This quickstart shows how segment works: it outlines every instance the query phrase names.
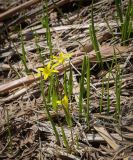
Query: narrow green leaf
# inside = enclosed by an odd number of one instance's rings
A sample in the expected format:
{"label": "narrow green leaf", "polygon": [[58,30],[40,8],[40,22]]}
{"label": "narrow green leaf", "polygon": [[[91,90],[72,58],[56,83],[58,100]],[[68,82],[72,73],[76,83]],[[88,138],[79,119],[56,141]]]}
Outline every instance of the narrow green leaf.
{"label": "narrow green leaf", "polygon": [[45,66],[44,63],[44,59],[41,53],[41,48],[38,43],[39,43],[39,41],[38,34],[35,34],[35,39],[36,51],[37,49],[36,53],[38,54],[42,64],[43,64],[43,68]]}
{"label": "narrow green leaf", "polygon": [[102,107],[103,104],[103,100],[104,90],[104,79],[102,79],[102,91],[100,99],[100,113],[101,113],[103,109],[103,105]]}
{"label": "narrow green leaf", "polygon": [[13,149],[12,136],[11,127],[9,117],[8,109],[6,109],[6,116],[7,126],[8,136],[8,140],[9,144],[8,147],[9,153],[13,155]]}
{"label": "narrow green leaf", "polygon": [[90,126],[90,61],[88,57],[87,60],[86,64],[87,68],[87,111],[86,115],[88,127]]}
{"label": "narrow green leaf", "polygon": [[68,97],[70,98],[72,94],[73,88],[73,79],[72,68],[70,66],[70,71],[68,83]]}
{"label": "narrow green leaf", "polygon": [[68,151],[69,151],[70,148],[68,142],[66,135],[64,131],[63,127],[61,127],[62,136],[64,144]]}
{"label": "narrow green leaf", "polygon": [[72,120],[71,115],[68,108],[67,108],[63,106],[63,111],[64,109],[66,121],[67,123],[70,128],[72,127]]}
{"label": "narrow green leaf", "polygon": [[126,13],[122,26],[122,41],[125,46],[126,42],[124,42],[128,40],[133,29],[132,25],[133,15],[133,4],[132,0],[129,0],[128,5],[126,12]]}
{"label": "narrow green leaf", "polygon": [[107,112],[109,115],[110,107],[110,100],[109,87],[109,79],[108,77],[107,90]]}
{"label": "narrow green leaf", "polygon": [[53,130],[55,134],[56,139],[58,144],[60,144],[60,140],[59,135],[54,122],[49,111],[48,104],[47,106],[46,99],[44,89],[44,82],[42,78],[41,77],[40,84],[41,92],[43,99],[43,103],[44,107],[46,110],[46,112],[48,116],[49,120],[51,123]]}
{"label": "narrow green leaf", "polygon": [[43,7],[44,7],[43,11],[44,9],[44,15],[41,21],[43,27],[46,28],[46,34],[47,44],[49,48],[50,54],[51,59],[52,57],[52,49],[53,49],[52,45],[51,34],[49,25],[49,21],[48,8],[48,2],[49,1],[45,0],[45,3]]}
{"label": "narrow green leaf", "polygon": [[91,16],[91,24],[89,28],[91,40],[95,51],[96,53],[97,60],[100,64],[102,68],[103,63],[102,65],[102,59],[101,54],[99,49],[99,45],[97,40],[95,28],[94,24],[93,13],[93,0],[92,1]]}
{"label": "narrow green leaf", "polygon": [[121,0],[115,0],[115,3],[118,17],[119,17],[121,24],[123,23],[123,17],[122,8],[122,4]]}
{"label": "narrow green leaf", "polygon": [[86,67],[86,56],[84,56],[84,59],[82,65],[82,70],[80,82],[80,87],[79,100],[79,116],[81,117],[83,110],[83,101],[84,87],[84,82]]}
{"label": "narrow green leaf", "polygon": [[53,87],[52,102],[52,106],[55,112],[56,110],[57,112],[57,102],[58,98],[57,93],[55,89],[55,87]]}
{"label": "narrow green leaf", "polygon": [[116,99],[116,109],[118,116],[120,114],[121,108],[121,103],[120,105],[121,99],[121,94],[120,96],[121,92],[121,82],[120,69],[119,65],[117,63],[116,68],[116,76],[115,85]]}
{"label": "narrow green leaf", "polygon": [[68,78],[67,77],[66,70],[64,73],[64,91],[65,95],[68,95],[67,87],[68,85],[67,80]]}
{"label": "narrow green leaf", "polygon": [[21,40],[22,54],[21,59],[23,64],[25,68],[26,73],[29,74],[29,70],[27,66],[27,62],[26,53],[24,45],[23,37],[22,33],[22,29],[20,25],[20,36]]}

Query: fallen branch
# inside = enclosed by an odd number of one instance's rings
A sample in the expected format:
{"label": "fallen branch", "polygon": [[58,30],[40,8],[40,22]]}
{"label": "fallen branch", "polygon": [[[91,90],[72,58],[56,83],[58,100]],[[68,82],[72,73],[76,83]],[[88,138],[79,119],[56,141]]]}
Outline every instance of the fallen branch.
{"label": "fallen branch", "polygon": [[[39,80],[40,78],[33,75],[29,75],[29,76],[24,77],[20,79],[15,80],[11,82],[9,82],[6,84],[1,85],[0,88],[0,93],[2,93],[13,89],[23,85],[28,85],[34,82]],[[121,54],[129,51],[129,48],[125,46],[114,46],[116,47],[105,45],[101,47],[100,50],[102,58],[102,59],[106,59],[112,57],[114,55],[114,51],[115,49],[115,54],[118,55],[123,55]],[[74,66],[78,66],[81,65],[82,61],[83,61],[84,55],[80,55],[82,56],[74,57],[72,58],[71,62]],[[56,68],[59,72],[60,73],[62,73],[64,70],[69,68],[71,63],[67,62],[62,65],[61,65]],[[97,61],[96,60],[96,54],[94,50],[90,52],[87,55],[89,58],[91,62]]]}
{"label": "fallen branch", "polygon": [[0,15],[0,21],[2,21],[12,16],[13,14],[19,12],[17,11],[21,12],[20,11],[29,7],[32,5],[37,3],[41,1],[42,0],[31,0],[29,1],[24,3],[20,5],[10,9],[5,12],[1,14]]}
{"label": "fallen branch", "polygon": [[0,100],[2,102],[8,102],[22,95],[28,91],[28,88],[26,87],[24,88],[23,88],[20,90],[19,90],[13,94],[7,97]]}
{"label": "fallen branch", "polygon": [[19,87],[23,85],[24,86],[26,86],[40,79],[38,78],[40,77],[36,77],[32,75],[30,75],[25,77],[12,81],[7,83],[0,86],[0,93],[5,92],[6,92],[15,88]]}
{"label": "fallen branch", "polygon": [[[29,1],[24,3],[20,5],[10,9],[1,14],[0,15],[0,21],[2,21],[10,17],[14,14],[23,10],[24,9],[29,8],[31,5],[41,2],[41,0],[29,0]],[[48,6],[48,10],[50,11],[55,8],[58,7],[62,6],[63,5],[73,1],[74,0],[60,0],[60,1],[56,3],[55,1],[56,7],[52,2],[52,4]]]}
{"label": "fallen branch", "polygon": [[[73,25],[64,25],[62,26],[50,27],[50,30],[51,32],[60,31],[74,29],[80,29],[78,30],[84,29],[88,29],[88,25],[92,25],[90,24],[75,24]],[[25,36],[29,34],[33,34],[35,31],[38,35],[42,34],[45,34],[46,33],[46,29],[41,27],[43,26],[41,25],[37,25],[39,26],[36,26],[26,29],[22,31],[22,35]],[[100,37],[102,42],[102,38],[104,41],[104,39],[106,40],[112,37],[112,36],[113,35],[108,32],[105,33],[101,36]],[[98,28],[106,26],[106,23],[97,23],[94,25]],[[19,36],[17,33],[14,34],[9,37],[13,40],[17,39]],[[114,24],[111,24],[111,26],[116,26],[116,23],[112,23]],[[83,46],[86,48],[87,45]],[[100,41],[99,43],[101,43]],[[99,39],[98,40],[99,42]]]}

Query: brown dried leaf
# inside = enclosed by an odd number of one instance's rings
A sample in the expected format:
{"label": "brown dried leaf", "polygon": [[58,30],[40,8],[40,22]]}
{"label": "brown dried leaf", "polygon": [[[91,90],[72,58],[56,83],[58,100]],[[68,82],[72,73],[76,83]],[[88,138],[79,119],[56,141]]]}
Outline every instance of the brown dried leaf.
{"label": "brown dried leaf", "polygon": [[104,138],[102,139],[106,139],[104,140],[115,150],[119,150],[117,149],[121,147],[117,144],[116,144],[115,140],[110,136],[110,135],[104,127],[99,127],[101,126],[97,127],[99,126],[94,126],[95,130]]}

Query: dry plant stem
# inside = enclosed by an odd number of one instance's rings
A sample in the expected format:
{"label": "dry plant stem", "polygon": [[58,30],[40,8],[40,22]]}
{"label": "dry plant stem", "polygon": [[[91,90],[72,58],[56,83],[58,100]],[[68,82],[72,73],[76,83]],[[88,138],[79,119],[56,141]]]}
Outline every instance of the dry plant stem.
{"label": "dry plant stem", "polygon": [[[39,6],[35,9],[33,11],[31,10],[24,15],[23,15],[17,19],[16,19],[8,25],[11,26],[12,26],[12,25],[20,23],[24,21],[25,17],[27,18],[31,17],[29,18],[34,17],[36,16],[34,15],[36,15],[41,12],[42,12],[43,8],[41,4],[40,8]],[[63,6],[63,5],[73,1],[75,0],[56,0],[55,2],[57,7],[59,7]],[[52,13],[55,8],[56,8],[54,4],[53,3],[49,3],[51,4],[48,4],[48,14]],[[41,2],[42,0],[39,1]]]}
{"label": "dry plant stem", "polygon": [[10,10],[7,11],[1,14],[0,15],[0,21],[2,21],[8,18],[15,13],[17,13],[19,10],[19,12],[24,9],[28,8],[28,7],[41,1],[42,0],[31,0],[29,1],[24,3],[20,5],[10,9]]}
{"label": "dry plant stem", "polygon": [[[47,113],[46,113],[43,111],[38,111],[31,108],[31,110],[39,114],[42,114],[38,116],[38,120],[48,120],[48,116]],[[56,118],[57,118],[57,113],[53,111],[50,111],[50,114],[53,119]],[[62,119],[65,115],[63,110],[59,110],[61,111],[58,111],[58,116],[62,117]],[[31,122],[35,121],[36,123],[36,116],[32,116],[30,120],[31,120]],[[24,112],[24,114],[25,114],[25,113]],[[21,114],[21,116],[22,116],[22,115]]]}
{"label": "dry plant stem", "polygon": [[[88,24],[80,25],[82,24],[77,24],[73,25],[67,25],[52,27],[50,29],[51,32],[63,30],[76,29],[84,29],[82,28],[86,29],[88,28]],[[43,26],[40,25],[36,26],[26,29],[22,31],[22,35],[25,35],[29,33],[30,32],[36,32],[38,34],[44,34],[46,33],[46,29],[45,29],[41,27]],[[109,39],[113,37],[112,36],[109,32],[105,32],[105,33],[102,34],[104,35],[98,35],[97,40],[98,38],[99,43],[100,43]],[[86,43],[88,44],[84,44],[86,45],[80,48],[82,49],[79,51],[83,51],[87,50],[85,51],[89,50],[86,48],[90,48],[91,51],[93,49],[92,45],[89,44],[91,43]],[[10,36],[11,39],[15,39],[18,38],[18,34],[14,34]],[[103,23],[103,25],[101,22],[100,24],[97,24],[95,25],[99,28],[101,24],[104,26],[107,25]]]}
{"label": "dry plant stem", "polygon": [[96,119],[101,118],[106,120],[110,120],[115,121],[115,119],[110,116],[107,116],[99,114],[95,113],[97,114],[94,114],[94,116]]}
{"label": "dry plant stem", "polygon": [[[121,55],[121,54],[129,51],[130,50],[128,47],[124,46],[113,46],[105,45],[101,47],[100,50],[102,58],[103,59],[109,58],[113,56],[114,54],[114,48],[117,55]],[[71,63],[76,66],[78,66],[82,63],[84,56],[85,55],[80,55],[82,56],[74,57],[71,61]],[[96,55],[95,51],[92,51],[88,53],[87,54],[90,60],[90,62],[94,62],[95,61],[96,63]],[[58,67],[56,68],[60,71],[58,72],[61,72],[65,69],[69,68],[69,62],[67,62],[63,65],[61,65]]]}
{"label": "dry plant stem", "polygon": [[[6,64],[0,64],[0,71],[7,71],[11,69],[10,65]],[[11,66],[15,68],[15,69],[19,69],[19,67],[15,65]]]}
{"label": "dry plant stem", "polygon": [[29,88],[23,88],[13,94],[7,97],[0,100],[2,102],[6,102],[11,101],[11,100],[16,98],[24,94],[28,89]]}
{"label": "dry plant stem", "polygon": [[[9,96],[5,98],[0,99],[1,102],[8,102],[19,97],[20,96],[21,96],[26,93],[29,94],[28,91],[31,87],[34,87],[38,85],[38,83],[35,83],[28,86],[25,86],[25,87],[18,90],[14,93],[13,93]],[[46,90],[47,90],[47,89],[46,88]]]}
{"label": "dry plant stem", "polygon": [[0,154],[2,154],[8,146],[10,142],[8,141],[4,147],[0,152]]}
{"label": "dry plant stem", "polygon": [[[88,141],[91,142],[97,142],[95,143],[100,142],[105,142],[105,139],[103,137],[96,133],[92,133],[94,134],[87,134],[86,136]],[[122,136],[121,138],[119,134],[118,134],[113,133],[109,135],[114,138],[115,136],[115,139],[120,140],[122,140]],[[83,138],[82,140],[84,141],[86,139]]]}
{"label": "dry plant stem", "polygon": [[131,144],[122,148],[117,152],[116,153],[112,159],[113,160],[115,160],[118,154],[120,154],[122,151],[127,149],[128,148],[133,146],[133,144]]}
{"label": "dry plant stem", "polygon": [[[28,75],[30,76],[24,77],[22,78],[8,83],[6,84],[1,85],[0,88],[0,93],[5,92],[18,87],[24,85],[28,85],[40,79],[38,78],[40,77],[36,77],[32,75]],[[133,48],[129,48],[125,46],[113,46],[115,47],[106,45],[100,48],[100,52],[101,52],[102,59],[105,59],[113,56],[114,54],[114,50],[115,48],[115,52],[117,55],[121,55],[123,53],[128,52],[128,51],[133,49]],[[74,66],[78,66],[82,63],[84,56],[85,55],[83,55],[76,57],[72,58],[71,62]],[[55,69],[58,70],[60,74],[61,73],[66,69],[68,69],[70,67],[70,63],[68,62],[67,62],[62,65],[59,66]],[[90,60],[90,62],[96,61],[96,55],[95,51],[92,51],[88,53],[87,54]]]}
{"label": "dry plant stem", "polygon": [[49,149],[47,151],[49,154],[54,153],[55,156],[56,154],[56,159],[68,160],[66,159],[71,160],[79,160],[82,158],[77,157],[71,153],[70,155],[70,153],[66,153],[65,150],[63,152],[62,150],[59,146],[55,145],[48,144],[49,146],[48,147]]}
{"label": "dry plant stem", "polygon": [[[91,52],[93,49],[93,45],[88,42],[89,43],[87,43],[84,45],[77,51],[73,54],[73,57],[77,57],[85,54],[84,53],[84,52],[87,53]],[[99,43],[101,43],[113,37],[112,36],[109,32],[106,32],[102,35],[101,35],[97,38]]]}
{"label": "dry plant stem", "polygon": [[[126,81],[133,80],[133,79],[132,75],[131,77],[122,77],[122,84],[126,82]],[[115,80],[111,79],[112,80],[106,81],[105,80],[104,85],[107,85],[109,83],[110,84],[114,84]],[[98,82],[93,84],[97,89],[97,87],[101,87],[102,86],[102,82]],[[125,85],[121,87],[121,89],[125,87]],[[126,85],[127,85],[127,84],[126,83]]]}
{"label": "dry plant stem", "polygon": [[[29,1],[24,3],[20,5],[10,9],[7,11],[1,14],[0,15],[0,21],[2,21],[8,18],[12,15],[23,10],[24,9],[25,9],[37,3],[41,2],[41,0],[31,0]],[[72,0],[61,0],[55,4],[59,7],[65,4],[74,1]],[[52,5],[48,7],[48,9],[49,11],[55,8],[54,4],[52,4]]]}
{"label": "dry plant stem", "polygon": [[9,82],[6,84],[1,85],[0,90],[0,94],[2,92],[6,92],[13,89],[23,85],[28,85],[40,79],[39,77],[36,77],[32,75],[31,75],[24,77],[20,79],[19,79]]}

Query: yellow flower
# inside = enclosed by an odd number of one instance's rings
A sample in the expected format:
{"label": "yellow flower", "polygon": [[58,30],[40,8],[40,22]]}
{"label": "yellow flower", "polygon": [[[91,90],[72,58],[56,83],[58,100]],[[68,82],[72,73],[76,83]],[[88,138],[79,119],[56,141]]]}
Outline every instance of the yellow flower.
{"label": "yellow flower", "polygon": [[58,73],[58,71],[53,68],[57,65],[53,65],[51,68],[51,62],[49,62],[46,67],[42,68],[38,68],[37,71],[38,69],[38,73],[35,75],[40,77],[42,74],[44,76],[44,80],[45,80],[53,73]]}
{"label": "yellow flower", "polygon": [[65,95],[62,100],[58,100],[57,103],[58,105],[62,105],[61,104],[65,107],[68,108],[68,97]]}
{"label": "yellow flower", "polygon": [[65,60],[70,58],[72,55],[71,53],[66,53],[66,54],[62,52],[61,53],[60,51],[59,56],[53,56],[53,61],[56,61],[58,64],[62,63],[63,64]]}

